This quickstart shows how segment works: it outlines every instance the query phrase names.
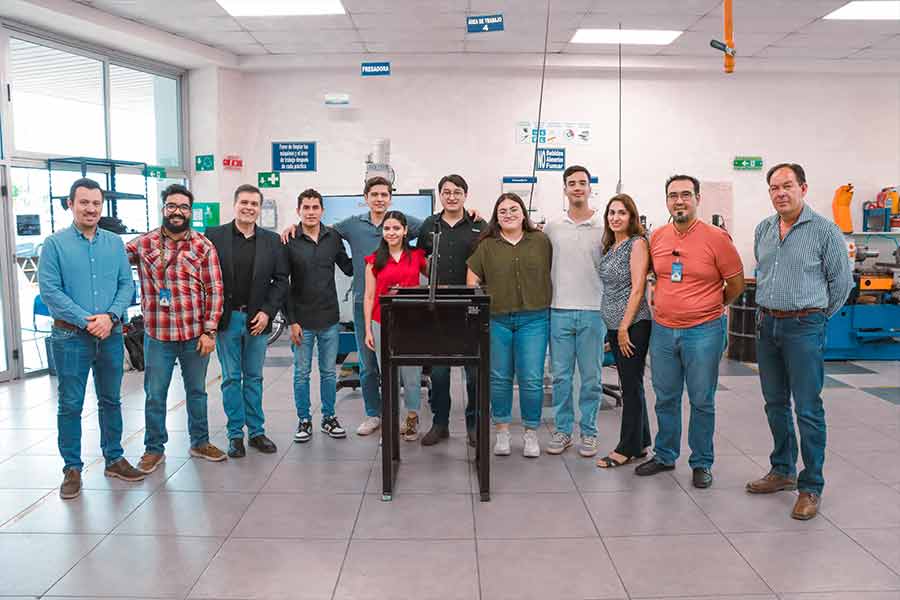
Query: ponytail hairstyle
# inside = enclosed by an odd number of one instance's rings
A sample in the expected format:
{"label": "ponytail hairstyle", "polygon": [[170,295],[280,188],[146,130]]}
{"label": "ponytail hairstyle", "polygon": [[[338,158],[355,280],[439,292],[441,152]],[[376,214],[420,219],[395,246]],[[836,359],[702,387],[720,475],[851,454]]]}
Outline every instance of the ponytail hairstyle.
{"label": "ponytail hairstyle", "polygon": [[[403,251],[407,253],[407,260],[410,260],[410,248],[409,244],[407,220],[404,214],[401,211],[391,210],[385,213],[382,222],[382,228],[388,219],[392,219],[397,221],[407,230],[402,239],[401,244]],[[373,269],[376,273],[385,267],[389,259],[390,254],[387,242],[383,236],[375,253],[375,260]]]}

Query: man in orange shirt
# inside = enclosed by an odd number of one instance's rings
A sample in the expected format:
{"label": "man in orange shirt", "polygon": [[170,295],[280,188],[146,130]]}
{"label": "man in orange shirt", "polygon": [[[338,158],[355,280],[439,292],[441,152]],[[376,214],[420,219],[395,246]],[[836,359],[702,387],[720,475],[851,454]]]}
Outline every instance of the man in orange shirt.
{"label": "man in orange shirt", "polygon": [[699,220],[696,213],[700,200],[700,184],[695,177],[674,174],[666,183],[667,207],[674,221],[653,232],[650,243],[651,258],[657,280],[654,292],[654,322],[650,344],[651,371],[656,400],[655,410],[658,422],[653,458],[637,467],[636,475],[647,476],[673,469],[679,455],[682,425],[681,398],[686,384],[691,407],[688,441],[691,451],[689,463],[693,470],[692,482],[695,487],[706,488],[712,484],[713,444],[718,367],[726,342],[726,320],[724,307],[740,295],[744,288],[743,267],[740,257],[727,232]]}

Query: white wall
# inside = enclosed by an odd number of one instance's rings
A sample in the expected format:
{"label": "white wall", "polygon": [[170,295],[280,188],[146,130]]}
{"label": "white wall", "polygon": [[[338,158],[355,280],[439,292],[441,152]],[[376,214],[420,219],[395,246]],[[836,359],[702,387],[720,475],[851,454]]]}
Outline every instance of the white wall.
{"label": "white wall", "polygon": [[[499,192],[501,176],[530,174],[533,148],[515,143],[514,123],[537,118],[539,72],[492,69],[480,70],[404,70],[386,78],[359,78],[357,70],[338,74],[322,70],[245,73],[217,70],[218,86],[190,84],[192,154],[211,152],[193,138],[210,138],[208,115],[198,116],[197,110],[217,110],[216,155],[239,153],[246,159],[242,174],[200,174],[193,181],[203,201],[222,200],[223,219],[231,217],[230,191],[241,181],[255,182],[257,171],[271,171],[271,141],[318,141],[318,173],[283,173],[281,189],[267,194],[279,200],[280,224],[293,220],[296,193],[313,186],[324,194],[361,193],[365,158],[376,138],[390,137],[399,193],[435,186],[440,175],[458,171],[470,182],[470,204],[487,214]],[[828,216],[834,188],[851,181],[856,187],[854,220],[859,229],[859,203],[871,199],[882,186],[900,184],[900,82],[863,76],[783,73],[710,74],[649,72],[626,75],[623,96],[623,186],[655,226],[666,221],[663,185],[667,175],[682,171],[710,181],[733,181],[735,197],[734,222],[728,225],[750,273],[753,267],[752,238],[754,224],[772,212],[762,172],[733,172],[734,155],[763,155],[766,165],[796,160],[806,168],[810,184],[809,203]],[[567,164],[584,163],[601,181],[595,188],[603,199],[614,193],[617,175],[617,81],[610,72],[550,73],[545,85],[544,121],[591,121],[596,141],[591,146],[567,146]],[[560,211],[563,204],[560,173],[541,173],[535,200],[545,215]],[[326,108],[322,97],[330,91],[351,94],[351,108]]]}

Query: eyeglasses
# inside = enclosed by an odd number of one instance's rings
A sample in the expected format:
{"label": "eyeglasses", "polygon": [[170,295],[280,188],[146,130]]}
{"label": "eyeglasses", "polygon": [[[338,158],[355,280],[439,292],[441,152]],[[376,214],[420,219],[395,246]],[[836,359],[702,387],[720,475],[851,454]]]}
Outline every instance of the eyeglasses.
{"label": "eyeglasses", "polygon": [[173,212],[190,213],[192,209],[191,205],[187,204],[181,204],[167,203],[163,206],[166,212]]}
{"label": "eyeglasses", "polygon": [[498,216],[508,216],[506,215],[512,216],[520,213],[520,209],[517,207],[511,207],[507,209],[500,209],[496,212]]}
{"label": "eyeglasses", "polygon": [[692,199],[695,195],[693,191],[683,191],[681,192],[672,192],[667,194],[667,199],[671,201],[675,201],[679,199],[686,201]]}
{"label": "eyeglasses", "polygon": [[449,197],[458,198],[462,198],[465,196],[465,192],[462,190],[456,190],[452,191],[446,190],[440,193],[441,197],[446,198],[451,198]]}

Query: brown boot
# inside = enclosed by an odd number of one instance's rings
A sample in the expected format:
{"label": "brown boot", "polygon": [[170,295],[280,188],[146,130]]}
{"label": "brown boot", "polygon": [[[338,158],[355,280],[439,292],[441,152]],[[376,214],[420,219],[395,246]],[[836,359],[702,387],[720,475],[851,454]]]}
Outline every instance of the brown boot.
{"label": "brown boot", "polygon": [[77,469],[71,468],[65,471],[64,480],[60,487],[60,497],[63,499],[73,499],[80,495],[81,487],[81,472]]}
{"label": "brown boot", "polygon": [[780,491],[796,489],[796,479],[779,474],[771,470],[768,474],[761,478],[747,483],[745,488],[747,492],[757,494],[766,494]]}
{"label": "brown boot", "polygon": [[820,497],[816,494],[808,492],[800,492],[797,500],[792,510],[791,517],[798,520],[809,520],[815,517],[817,514],[820,501]]}
{"label": "brown boot", "polygon": [[116,478],[129,482],[137,482],[141,481],[146,477],[146,473],[134,468],[124,457],[106,467],[104,472],[105,476]]}
{"label": "brown boot", "polygon": [[145,452],[136,468],[146,474],[152,473],[154,471],[165,461],[165,455],[161,453],[155,453]]}

